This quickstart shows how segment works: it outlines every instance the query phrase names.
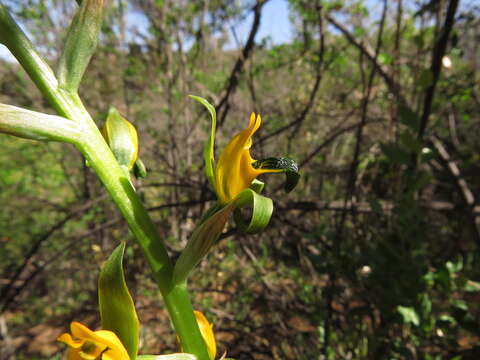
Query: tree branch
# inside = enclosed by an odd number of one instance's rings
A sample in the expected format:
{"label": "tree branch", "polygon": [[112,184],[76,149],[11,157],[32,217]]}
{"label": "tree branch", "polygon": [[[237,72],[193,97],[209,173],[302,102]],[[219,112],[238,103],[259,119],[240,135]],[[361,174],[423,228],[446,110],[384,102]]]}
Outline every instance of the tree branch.
{"label": "tree branch", "polygon": [[236,88],[238,84],[238,78],[243,68],[244,64],[249,57],[253,49],[255,42],[255,38],[260,26],[263,6],[270,0],[258,0],[253,8],[254,18],[247,41],[231,72],[226,88],[225,93],[216,107],[217,113],[219,114],[218,119],[218,126],[222,126],[230,108],[229,100]]}
{"label": "tree branch", "polygon": [[439,78],[441,69],[442,59],[445,54],[449,36],[455,21],[455,14],[458,6],[459,0],[451,0],[448,7],[444,25],[442,29],[439,37],[433,49],[432,60],[430,70],[433,76],[432,84],[426,89],[426,94],[424,99],[423,110],[418,133],[418,139],[422,139],[427,126],[430,115],[437,82]]}
{"label": "tree branch", "polygon": [[452,159],[446,149],[438,138],[432,136],[431,142],[437,151],[442,161],[444,167],[453,179],[468,212],[474,234],[475,240],[480,247],[480,220],[478,211],[478,207],[475,206],[476,202],[475,197],[465,179],[462,175],[458,166]]}
{"label": "tree branch", "polygon": [[350,43],[354,46],[372,63],[376,70],[379,74],[384,80],[389,90],[395,97],[399,102],[406,105],[407,102],[400,92],[400,87],[395,81],[388,73],[388,69],[380,64],[378,62],[375,56],[374,50],[367,45],[360,44],[348,30],[347,28],[346,28],[329,15],[326,15],[326,19],[345,36]]}

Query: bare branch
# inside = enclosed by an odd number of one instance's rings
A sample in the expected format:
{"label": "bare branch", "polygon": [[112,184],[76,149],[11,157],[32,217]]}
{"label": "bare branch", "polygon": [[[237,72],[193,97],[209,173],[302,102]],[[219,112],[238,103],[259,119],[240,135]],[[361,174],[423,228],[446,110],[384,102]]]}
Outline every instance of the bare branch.
{"label": "bare branch", "polygon": [[399,102],[403,104],[407,104],[406,99],[401,95],[400,91],[400,87],[395,81],[388,73],[388,69],[379,63],[375,57],[374,50],[367,45],[360,44],[348,30],[348,29],[339,23],[333,18],[329,15],[327,15],[326,18],[329,22],[343,34],[351,44],[361,51],[362,54],[371,62],[385,82],[389,90],[395,97]]}
{"label": "bare branch", "polygon": [[444,167],[455,181],[456,186],[467,209],[471,222],[477,244],[480,245],[480,220],[478,211],[478,207],[475,206],[476,202],[474,195],[461,173],[459,168],[453,160],[439,139],[432,136],[431,141],[438,153],[443,163]]}
{"label": "bare branch", "polygon": [[451,0],[448,7],[445,22],[438,39],[433,50],[431,67],[430,68],[433,78],[432,84],[426,89],[426,93],[424,101],[422,116],[418,133],[418,138],[422,139],[427,126],[431,111],[436,85],[440,75],[442,59],[445,54],[449,37],[455,21],[455,14],[458,6],[459,0]]}
{"label": "bare branch", "polygon": [[260,26],[263,6],[270,0],[257,0],[257,4],[253,7],[254,17],[251,29],[246,43],[231,72],[226,88],[225,93],[216,107],[218,114],[219,112],[218,121],[218,126],[222,126],[230,108],[229,100],[236,88],[238,84],[238,78],[243,69],[244,64],[251,54],[255,43],[254,41]]}

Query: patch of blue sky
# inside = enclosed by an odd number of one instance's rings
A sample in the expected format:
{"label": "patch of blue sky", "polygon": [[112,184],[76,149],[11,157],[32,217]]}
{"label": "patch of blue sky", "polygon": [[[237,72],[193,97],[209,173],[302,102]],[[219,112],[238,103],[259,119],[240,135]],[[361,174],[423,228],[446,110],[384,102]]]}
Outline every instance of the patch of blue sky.
{"label": "patch of blue sky", "polygon": [[16,60],[10,52],[7,47],[1,44],[0,45],[0,59],[4,60],[8,62],[15,62]]}
{"label": "patch of blue sky", "polygon": [[[259,29],[255,40],[258,42],[265,38],[269,41],[266,43],[273,45],[290,42],[293,37],[293,27],[289,18],[289,6],[287,0],[271,0],[264,5]],[[243,45],[246,41],[253,23],[254,17],[253,12],[250,12],[244,20],[235,26],[234,33],[233,35],[233,30],[229,41],[226,45],[226,49],[231,49]]]}

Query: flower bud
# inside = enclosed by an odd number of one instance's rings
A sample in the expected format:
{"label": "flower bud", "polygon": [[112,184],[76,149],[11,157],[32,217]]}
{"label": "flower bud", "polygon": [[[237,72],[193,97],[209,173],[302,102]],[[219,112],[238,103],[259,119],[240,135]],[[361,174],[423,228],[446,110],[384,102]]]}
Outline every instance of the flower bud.
{"label": "flower bud", "polygon": [[110,107],[108,115],[104,125],[102,129],[102,133],[104,137],[120,165],[130,170],[132,169],[138,157],[138,136],[135,127],[130,122],[120,115],[120,113],[115,108]]}

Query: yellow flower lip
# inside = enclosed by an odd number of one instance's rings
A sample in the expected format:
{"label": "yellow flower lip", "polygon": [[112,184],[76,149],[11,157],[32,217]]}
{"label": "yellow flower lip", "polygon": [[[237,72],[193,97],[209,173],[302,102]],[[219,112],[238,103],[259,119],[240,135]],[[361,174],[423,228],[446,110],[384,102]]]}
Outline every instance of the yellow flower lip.
{"label": "yellow flower lip", "polygon": [[69,346],[68,360],[131,360],[126,350],[116,334],[111,331],[105,330],[93,331],[84,325],[78,322],[72,322],[70,328],[71,333],[65,333],[58,337],[57,340],[64,343]]}
{"label": "yellow flower lip", "polygon": [[252,165],[255,161],[250,154],[250,149],[252,145],[252,137],[257,131],[261,125],[261,116],[252,112],[250,118],[248,127],[234,136],[222,152],[214,171],[215,179],[215,189],[219,200],[222,204],[226,204],[232,201],[242,191],[249,187],[254,179],[261,174],[269,172],[280,172],[276,169],[264,169],[256,168]]}

